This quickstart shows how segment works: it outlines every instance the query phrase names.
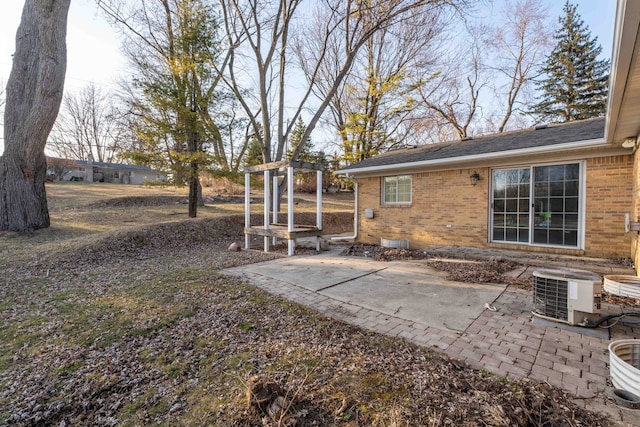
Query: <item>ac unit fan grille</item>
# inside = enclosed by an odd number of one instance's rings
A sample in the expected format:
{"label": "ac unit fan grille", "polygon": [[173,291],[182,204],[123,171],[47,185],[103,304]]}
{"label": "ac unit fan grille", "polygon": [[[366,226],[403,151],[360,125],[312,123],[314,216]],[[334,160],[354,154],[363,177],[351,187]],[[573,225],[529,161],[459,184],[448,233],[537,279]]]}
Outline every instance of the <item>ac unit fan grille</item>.
{"label": "ac unit fan grille", "polygon": [[567,281],[534,276],[534,309],[535,313],[548,317],[566,321],[568,320],[567,286]]}

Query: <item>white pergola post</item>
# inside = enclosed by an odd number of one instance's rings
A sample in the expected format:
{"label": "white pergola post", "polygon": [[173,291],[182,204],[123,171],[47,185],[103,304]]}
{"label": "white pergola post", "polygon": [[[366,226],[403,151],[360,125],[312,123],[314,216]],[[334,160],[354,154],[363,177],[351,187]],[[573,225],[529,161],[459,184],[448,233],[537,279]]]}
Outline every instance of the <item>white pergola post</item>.
{"label": "white pergola post", "polygon": [[[322,190],[323,192],[322,183],[322,171],[318,170],[316,173],[317,177],[317,186],[316,190],[317,194],[316,203],[316,226],[318,230],[322,230]],[[319,252],[321,249],[321,235],[317,235],[316,250]]]}
{"label": "white pergola post", "polygon": [[[276,173],[273,178],[273,187],[272,185],[273,190],[272,195],[273,193],[273,202],[272,213],[273,211],[272,221],[274,224],[278,224],[278,177]],[[277,237],[273,235],[272,241],[273,245],[277,245]]]}
{"label": "white pergola post", "polygon": [[[294,169],[291,165],[287,169],[287,189],[288,211],[287,213],[288,217],[287,221],[288,223],[288,232],[291,233],[294,231],[294,199],[293,195],[294,191]],[[295,240],[290,238],[288,240],[288,256],[294,256]]]}
{"label": "white pergola post", "polygon": [[[250,228],[250,173],[246,172],[245,175],[245,228]],[[250,246],[250,235],[245,230],[245,249],[249,250]]]}
{"label": "white pergola post", "polygon": [[[271,183],[269,170],[265,170],[264,173],[264,229],[267,230],[269,229],[270,217],[270,183]],[[268,236],[264,236],[264,251],[267,252],[269,251],[269,244],[270,244]]]}

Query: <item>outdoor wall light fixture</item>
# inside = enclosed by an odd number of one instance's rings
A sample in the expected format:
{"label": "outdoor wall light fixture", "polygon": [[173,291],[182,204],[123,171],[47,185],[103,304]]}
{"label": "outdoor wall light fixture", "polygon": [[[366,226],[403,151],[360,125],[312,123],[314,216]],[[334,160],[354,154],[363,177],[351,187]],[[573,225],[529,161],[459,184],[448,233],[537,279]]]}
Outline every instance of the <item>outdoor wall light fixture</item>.
{"label": "outdoor wall light fixture", "polygon": [[636,144],[637,138],[633,137],[628,137],[623,141],[622,146],[624,148],[635,148],[636,146]]}
{"label": "outdoor wall light fixture", "polygon": [[477,183],[480,178],[480,176],[475,170],[474,173],[470,175],[470,179],[471,183],[472,186],[476,186]]}

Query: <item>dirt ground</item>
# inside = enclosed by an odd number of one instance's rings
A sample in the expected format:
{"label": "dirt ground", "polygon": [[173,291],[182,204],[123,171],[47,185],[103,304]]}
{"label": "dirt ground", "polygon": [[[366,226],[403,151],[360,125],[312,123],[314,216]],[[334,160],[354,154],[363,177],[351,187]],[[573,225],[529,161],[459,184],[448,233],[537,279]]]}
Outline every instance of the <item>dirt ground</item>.
{"label": "dirt ground", "polygon": [[[67,221],[67,226],[27,235],[1,235],[0,245],[0,425],[17,426],[207,425],[226,426],[468,426],[485,425],[508,426],[606,426],[612,423],[602,415],[580,408],[566,392],[543,383],[499,377],[468,367],[441,354],[398,339],[384,337],[323,316],[314,311],[270,295],[217,272],[223,268],[267,260],[281,255],[254,251],[228,252],[228,244],[242,240],[243,216],[210,209],[207,217],[118,227],[118,222],[110,222],[94,230],[74,231],[72,217],[83,223],[99,207],[108,219],[156,204],[160,200],[130,199],[125,203],[116,196],[76,206],[62,196],[63,210],[52,206],[53,224]],[[509,264],[496,261],[485,278],[493,281]],[[336,231],[341,220],[348,231],[348,220],[334,212]],[[353,247],[352,253],[376,249]],[[167,209],[156,214],[165,217]]]}

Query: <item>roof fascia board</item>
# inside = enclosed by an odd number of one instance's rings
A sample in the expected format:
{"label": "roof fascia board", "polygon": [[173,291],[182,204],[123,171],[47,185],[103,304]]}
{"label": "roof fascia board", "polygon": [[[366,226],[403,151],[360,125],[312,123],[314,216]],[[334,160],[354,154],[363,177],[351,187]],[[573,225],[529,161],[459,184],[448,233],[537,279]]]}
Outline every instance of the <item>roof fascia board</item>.
{"label": "roof fascia board", "polygon": [[394,170],[411,169],[423,167],[452,165],[457,164],[475,162],[521,156],[556,153],[591,148],[610,147],[605,138],[599,138],[590,140],[567,143],[550,146],[544,146],[482,154],[432,160],[385,165],[341,170],[334,172],[337,174],[357,174],[373,172],[382,172],[390,170]]}
{"label": "roof fascia board", "polygon": [[497,168],[512,167],[561,162],[560,163],[576,161],[606,156],[631,155],[634,150],[615,147],[605,153],[599,150],[582,151],[578,152],[574,151],[546,156],[543,153],[536,156],[515,156],[507,158],[487,160],[483,160],[482,163],[476,162],[459,163],[448,165],[413,167],[400,170],[390,169],[383,171],[375,171],[360,173],[349,174],[350,177],[361,178],[374,177],[389,174],[393,175],[398,174],[411,174],[425,172],[437,172],[451,170],[485,168]]}
{"label": "roof fascia board", "polygon": [[638,30],[640,23],[640,3],[636,1],[617,0],[615,26],[612,49],[612,56],[609,86],[609,96],[607,108],[607,116],[605,128],[605,138],[610,143],[614,142],[616,127],[626,88],[635,47]]}

